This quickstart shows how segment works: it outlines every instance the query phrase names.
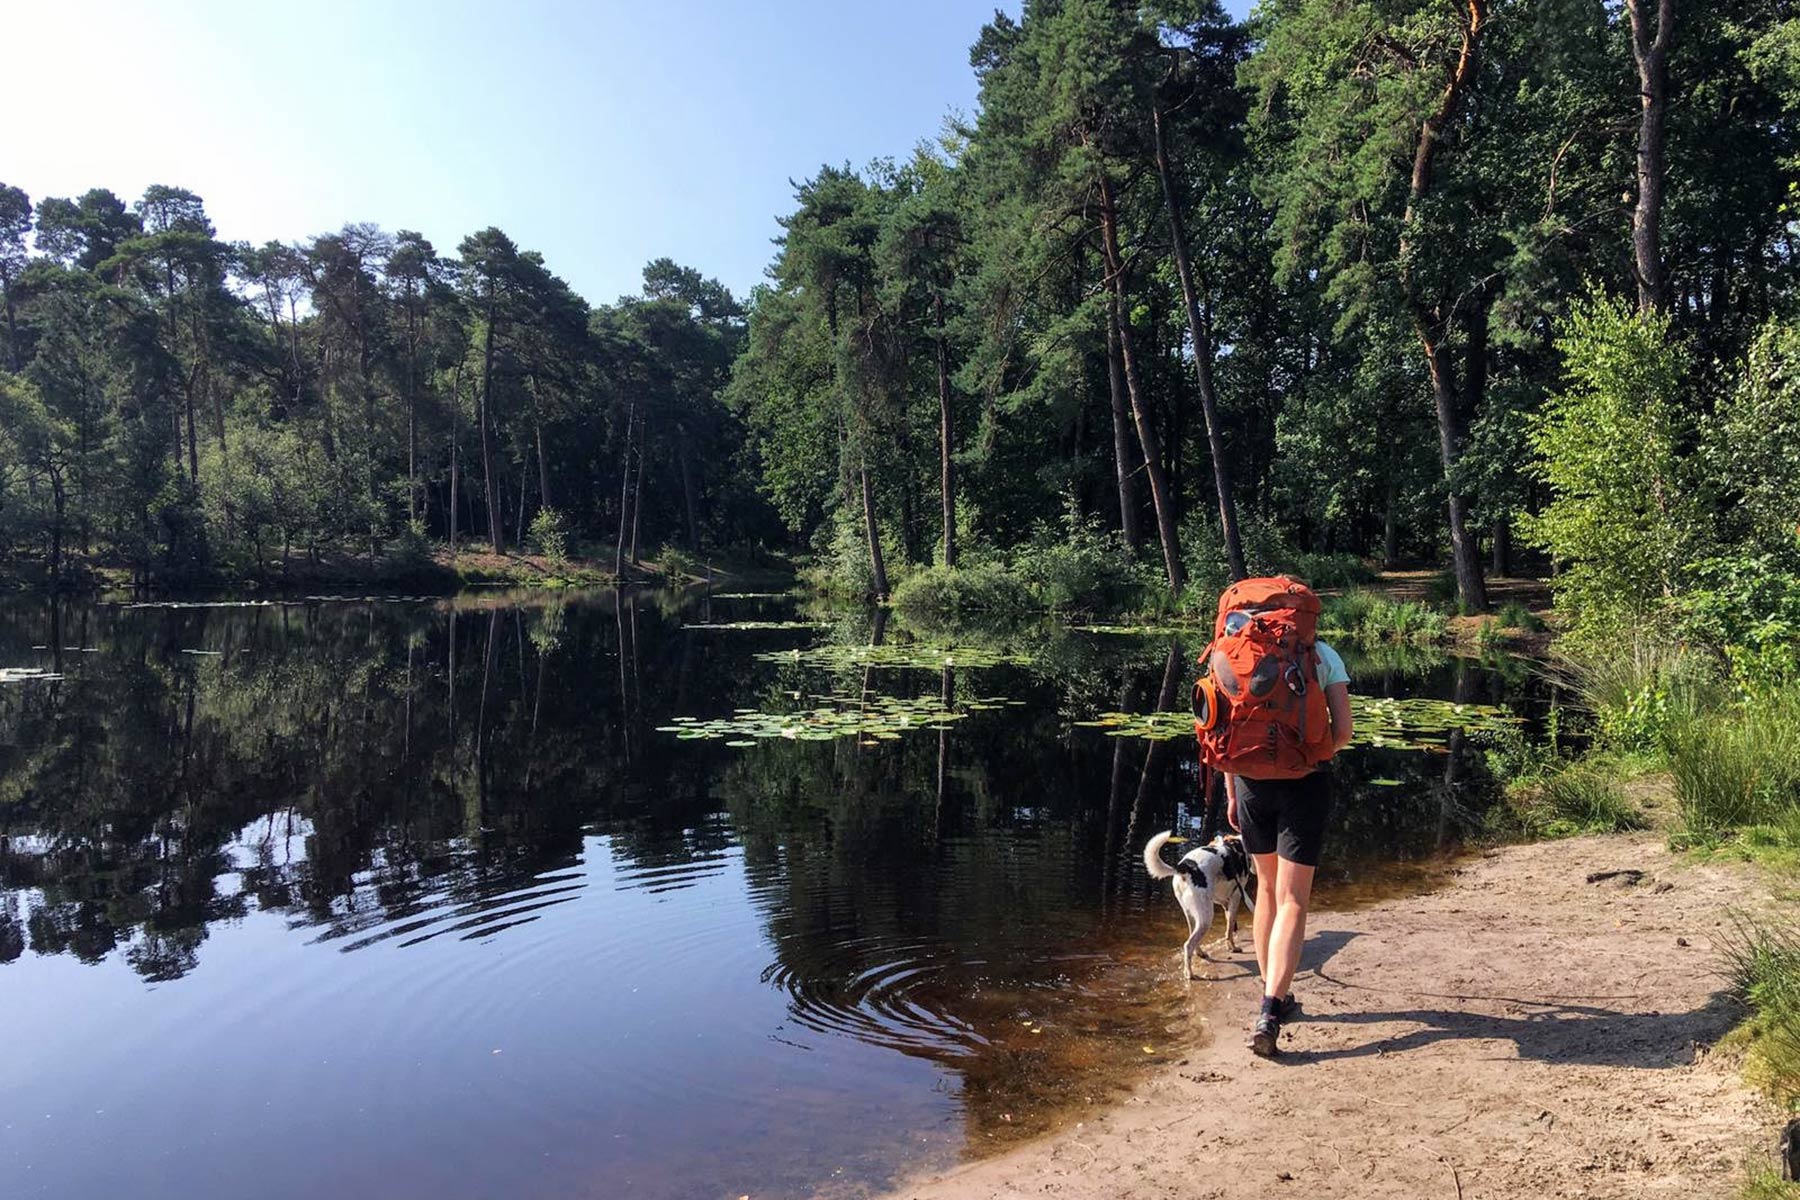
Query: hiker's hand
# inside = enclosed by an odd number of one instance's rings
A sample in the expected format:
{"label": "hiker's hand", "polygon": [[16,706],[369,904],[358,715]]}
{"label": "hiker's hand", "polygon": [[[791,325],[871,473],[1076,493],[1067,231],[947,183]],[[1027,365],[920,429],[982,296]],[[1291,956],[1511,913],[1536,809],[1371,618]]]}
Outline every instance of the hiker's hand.
{"label": "hiker's hand", "polygon": [[1227,820],[1230,827],[1234,832],[1241,833],[1238,817],[1238,801],[1235,790],[1228,777],[1226,790],[1228,798],[1227,811]]}

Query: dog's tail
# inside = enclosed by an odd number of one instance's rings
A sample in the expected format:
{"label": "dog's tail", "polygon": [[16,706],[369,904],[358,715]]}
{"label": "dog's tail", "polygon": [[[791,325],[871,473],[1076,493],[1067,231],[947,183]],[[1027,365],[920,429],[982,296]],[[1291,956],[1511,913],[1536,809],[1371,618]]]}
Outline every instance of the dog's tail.
{"label": "dog's tail", "polygon": [[1161,850],[1171,839],[1173,834],[1167,832],[1156,835],[1144,847],[1144,861],[1146,869],[1151,877],[1158,880],[1171,878],[1178,874],[1177,870],[1165,863],[1161,857]]}

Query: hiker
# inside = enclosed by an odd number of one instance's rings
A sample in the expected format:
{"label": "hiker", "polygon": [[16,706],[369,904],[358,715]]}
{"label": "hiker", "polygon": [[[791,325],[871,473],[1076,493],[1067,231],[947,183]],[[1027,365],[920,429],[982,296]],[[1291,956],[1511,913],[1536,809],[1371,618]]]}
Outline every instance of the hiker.
{"label": "hiker", "polygon": [[1204,783],[1213,769],[1225,775],[1228,824],[1239,833],[1255,864],[1258,889],[1253,941],[1265,994],[1248,1043],[1253,1052],[1265,1058],[1277,1054],[1281,1023],[1298,1008],[1290,990],[1301,954],[1313,881],[1332,804],[1331,757],[1352,738],[1347,672],[1340,654],[1316,637],[1319,597],[1297,579],[1277,577],[1239,581],[1222,593],[1214,639],[1202,656],[1194,706]]}

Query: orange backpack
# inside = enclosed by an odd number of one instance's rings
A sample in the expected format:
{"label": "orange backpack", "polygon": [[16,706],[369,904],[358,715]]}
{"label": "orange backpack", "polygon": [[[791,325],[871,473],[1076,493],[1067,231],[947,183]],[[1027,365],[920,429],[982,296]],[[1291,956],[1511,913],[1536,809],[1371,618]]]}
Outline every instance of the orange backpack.
{"label": "orange backpack", "polygon": [[1192,697],[1201,763],[1226,773],[1254,779],[1292,779],[1307,775],[1332,756],[1334,747],[1327,701],[1318,681],[1315,641],[1320,600],[1307,585],[1287,577],[1245,579],[1230,586],[1221,595],[1213,640],[1199,658],[1200,675]]}

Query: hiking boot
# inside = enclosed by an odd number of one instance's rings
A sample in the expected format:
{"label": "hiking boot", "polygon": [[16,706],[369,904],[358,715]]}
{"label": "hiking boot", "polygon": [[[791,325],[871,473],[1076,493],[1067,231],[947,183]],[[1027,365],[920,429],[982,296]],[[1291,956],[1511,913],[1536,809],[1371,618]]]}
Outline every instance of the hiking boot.
{"label": "hiking boot", "polygon": [[1282,999],[1277,1015],[1281,1023],[1288,1023],[1295,1019],[1300,1010],[1300,1004],[1291,993]]}
{"label": "hiking boot", "polygon": [[1273,1058],[1280,1053],[1278,1044],[1281,1025],[1280,1018],[1271,1014],[1262,1014],[1257,1020],[1250,1035],[1248,1046],[1252,1053],[1260,1057]]}

